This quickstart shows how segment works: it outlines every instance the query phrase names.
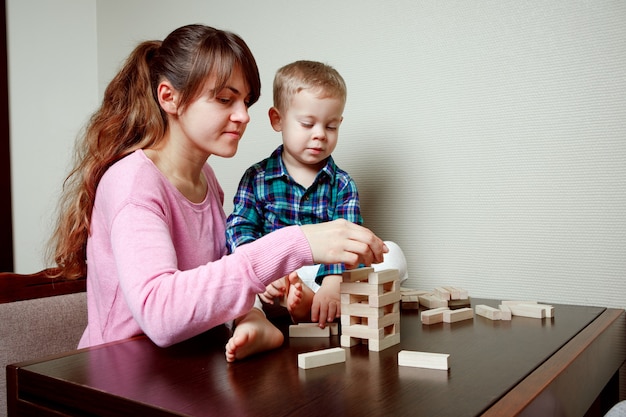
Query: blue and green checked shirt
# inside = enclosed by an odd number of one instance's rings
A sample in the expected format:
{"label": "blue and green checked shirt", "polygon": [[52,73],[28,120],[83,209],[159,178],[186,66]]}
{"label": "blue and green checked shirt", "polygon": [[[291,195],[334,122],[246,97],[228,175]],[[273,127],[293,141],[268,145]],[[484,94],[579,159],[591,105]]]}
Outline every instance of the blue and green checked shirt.
{"label": "blue and green checked shirt", "polygon": [[[283,148],[282,144],[267,158],[249,168],[243,175],[234,199],[234,211],[227,219],[226,238],[229,251],[233,252],[237,246],[253,241],[279,228],[290,225],[314,224],[342,218],[358,224],[363,224],[360,209],[358,191],[355,183],[348,173],[340,169],[334,162],[332,157],[328,158],[325,166],[318,174],[313,184],[307,189],[294,181],[288,173],[281,158]],[[340,264],[320,266],[316,280],[319,285],[325,275],[341,274],[345,268]]]}

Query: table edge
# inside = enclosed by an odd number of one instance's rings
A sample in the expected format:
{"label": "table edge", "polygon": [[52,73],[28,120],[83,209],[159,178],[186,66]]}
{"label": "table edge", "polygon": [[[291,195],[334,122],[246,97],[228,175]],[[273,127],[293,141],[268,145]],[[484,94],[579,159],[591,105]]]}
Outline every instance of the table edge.
{"label": "table edge", "polygon": [[[544,392],[557,383],[560,377],[574,364],[584,359],[586,353],[590,352],[594,345],[601,343],[601,338],[610,332],[616,332],[616,337],[626,341],[626,314],[624,309],[607,308],[594,320],[566,344],[481,415],[485,417],[518,416]],[[623,346],[617,345],[614,349],[618,359],[608,366],[609,374],[600,376],[606,384],[619,368],[626,358],[626,353]],[[588,405],[589,407],[601,390],[599,390]]]}

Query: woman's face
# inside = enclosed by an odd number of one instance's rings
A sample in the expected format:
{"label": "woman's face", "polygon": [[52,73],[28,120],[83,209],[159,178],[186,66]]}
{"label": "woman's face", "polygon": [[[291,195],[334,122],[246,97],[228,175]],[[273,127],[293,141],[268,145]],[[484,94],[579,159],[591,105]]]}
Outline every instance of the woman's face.
{"label": "woman's face", "polygon": [[191,145],[205,152],[207,156],[214,155],[225,157],[231,157],[235,155],[240,141],[250,119],[248,112],[250,91],[240,68],[235,68],[224,88],[219,91],[213,91],[214,79],[209,79],[207,85],[212,87],[207,88],[195,99],[178,112],[178,125],[182,134],[184,135]]}

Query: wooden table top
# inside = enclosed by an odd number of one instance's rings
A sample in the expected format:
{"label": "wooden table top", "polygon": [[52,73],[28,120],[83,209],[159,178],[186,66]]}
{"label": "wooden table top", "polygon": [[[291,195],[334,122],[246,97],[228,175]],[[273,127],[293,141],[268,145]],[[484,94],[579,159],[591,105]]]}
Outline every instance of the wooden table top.
{"label": "wooden table top", "polygon": [[[268,416],[392,415],[455,416],[479,416],[605,311],[602,307],[555,305],[555,317],[551,319],[515,317],[510,321],[492,321],[477,315],[471,320],[448,324],[422,325],[417,310],[403,310],[401,318],[401,343],[380,352],[369,351],[365,344],[347,349],[346,362],[307,370],[297,368],[297,354],[339,346],[338,335],[327,338],[287,338],[281,348],[229,364],[224,359],[224,345],[230,335],[222,326],[190,340],[165,349],[157,347],[144,337],[79,351],[73,354],[18,367],[20,397],[44,401],[69,413],[73,408],[115,415]],[[432,370],[397,366],[397,355],[400,349],[450,354],[448,371]],[[497,307],[499,300],[475,300],[471,304],[486,304]]]}

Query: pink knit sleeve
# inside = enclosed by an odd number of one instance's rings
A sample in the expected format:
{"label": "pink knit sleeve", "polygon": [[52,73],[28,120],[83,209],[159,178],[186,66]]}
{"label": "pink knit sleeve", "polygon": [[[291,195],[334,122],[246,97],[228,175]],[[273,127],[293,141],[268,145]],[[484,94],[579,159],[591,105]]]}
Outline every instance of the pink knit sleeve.
{"label": "pink knit sleeve", "polygon": [[[129,308],[132,316],[143,332],[151,338],[157,345],[166,346],[185,340],[218,325],[234,319],[249,311],[253,304],[255,295],[265,290],[266,285],[302,266],[313,263],[311,249],[299,226],[286,227],[252,243],[243,246],[234,253],[193,269],[183,271],[178,269],[176,251],[172,245],[169,227],[159,219],[158,214],[148,211],[143,207],[129,207],[116,218],[111,235],[115,260],[124,301],[117,300],[127,306],[113,306],[107,319],[110,324],[117,322],[124,326],[124,309]],[[123,331],[109,327],[113,332]]]}

